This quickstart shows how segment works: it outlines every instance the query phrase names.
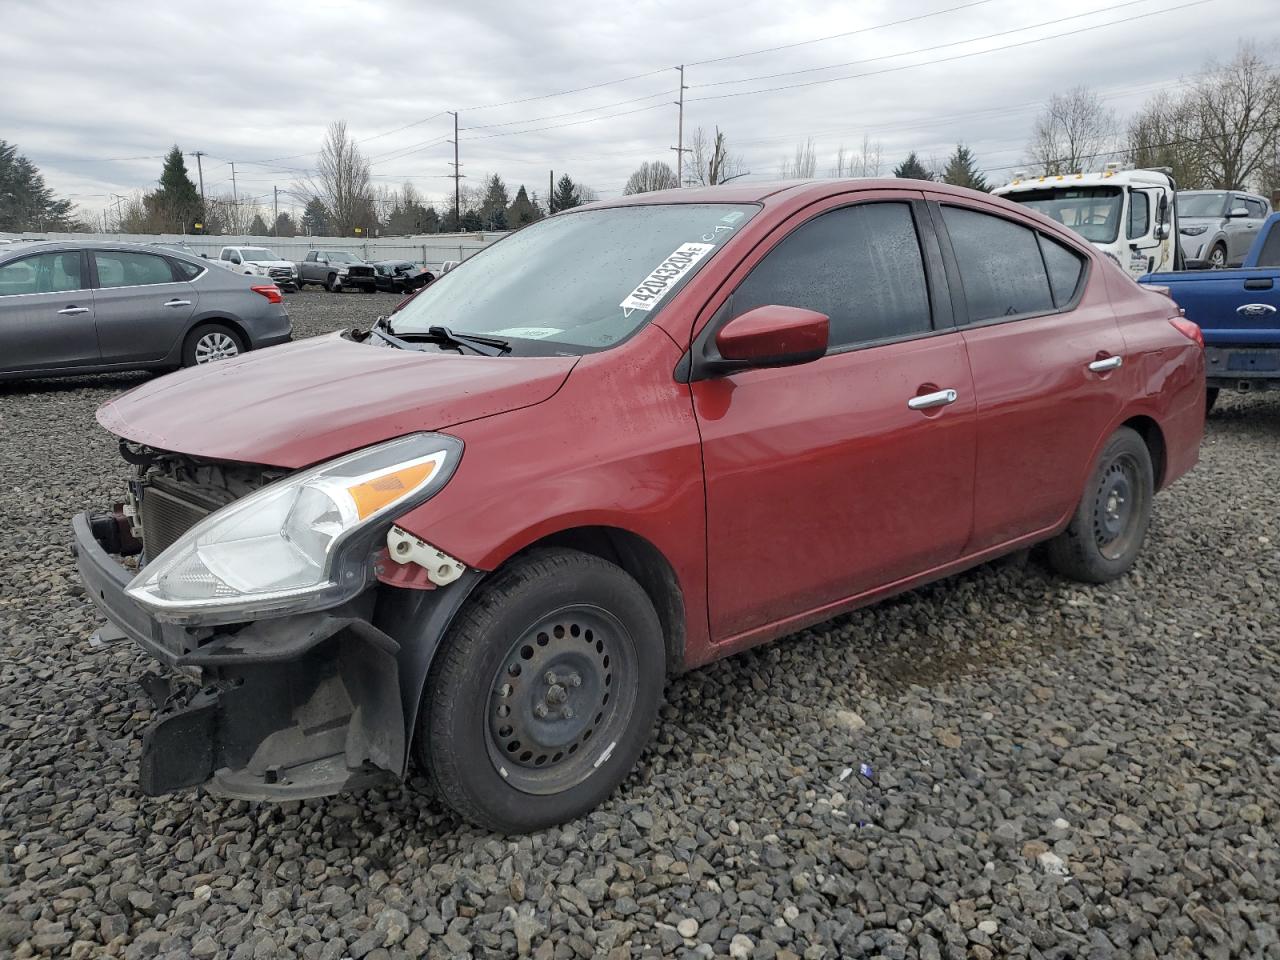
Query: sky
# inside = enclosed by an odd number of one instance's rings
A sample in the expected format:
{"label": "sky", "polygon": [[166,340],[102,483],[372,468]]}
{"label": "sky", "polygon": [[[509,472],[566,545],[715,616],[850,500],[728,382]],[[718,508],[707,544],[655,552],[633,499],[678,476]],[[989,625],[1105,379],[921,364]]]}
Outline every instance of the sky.
{"label": "sky", "polygon": [[401,3],[309,1],[305,4],[227,0],[197,4],[138,0],[128,3],[5,1],[5,28],[0,33],[0,136],[37,164],[53,189],[93,215],[121,196],[156,186],[163,154],[176,142],[185,152],[201,151],[206,193],[230,196],[234,160],[236,196],[270,204],[277,187],[282,210],[301,207],[292,192],[313,168],[328,124],[343,119],[371,164],[376,186],[397,187],[407,181],[436,201],[452,198],[453,116],[458,111],[461,169],[469,185],[499,173],[513,194],[520,184],[545,197],[550,169],[592,187],[603,200],[619,194],[630,172],[646,159],[676,163],[678,63],[685,66],[684,136],[719,127],[753,179],[774,179],[798,143],[812,136],[823,175],[841,147],[856,151],[865,136],[881,144],[885,175],[911,151],[942,164],[957,142],[967,143],[992,181],[1006,181],[1022,160],[1036,114],[1051,95],[1084,84],[1096,90],[1122,119],[1159,90],[1175,91],[1212,56],[1228,60],[1245,38],[1280,53],[1272,0],[1089,0],[1054,6],[1015,0],[862,0],[841,3],[765,0],[682,2]]}

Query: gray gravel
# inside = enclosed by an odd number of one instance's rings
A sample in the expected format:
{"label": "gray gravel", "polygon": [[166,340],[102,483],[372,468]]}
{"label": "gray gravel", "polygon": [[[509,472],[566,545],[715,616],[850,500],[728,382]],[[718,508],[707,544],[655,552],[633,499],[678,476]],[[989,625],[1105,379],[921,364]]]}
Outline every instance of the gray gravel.
{"label": "gray gravel", "polygon": [[[132,682],[147,660],[125,645],[92,654],[83,641],[97,620],[76,583],[66,544],[70,513],[115,499],[122,473],[112,442],[91,419],[95,406],[138,376],[0,386],[0,671],[0,956],[403,958],[425,956],[674,957],[1280,957],[1280,657],[1276,583],[1280,582],[1280,397],[1227,398],[1211,419],[1200,468],[1157,500],[1155,526],[1137,571],[1118,584],[1091,590],[1052,577],[1034,560],[991,565],[672,681],[653,749],[616,797],[579,823],[512,841],[460,824],[422,787],[268,807],[193,795],[149,800],[136,791],[136,760],[148,711]],[[311,292],[288,298],[300,336],[372,319],[396,298]]]}

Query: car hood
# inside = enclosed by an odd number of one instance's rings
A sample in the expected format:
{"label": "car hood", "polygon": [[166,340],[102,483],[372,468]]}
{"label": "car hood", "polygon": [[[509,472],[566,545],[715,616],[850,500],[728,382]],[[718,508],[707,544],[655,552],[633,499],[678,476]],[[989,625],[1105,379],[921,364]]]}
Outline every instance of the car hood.
{"label": "car hood", "polygon": [[243,262],[260,266],[292,266],[292,262],[287,260],[279,259],[273,260],[246,260]]}
{"label": "car hood", "polygon": [[335,334],[292,343],[188,369],[150,381],[104,404],[97,412],[98,423],[118,436],[153,447],[208,458],[299,469],[367,445],[420,431],[436,430],[540,403],[556,393],[577,361],[577,357],[490,357],[397,350],[355,343]]}
{"label": "car hood", "polygon": [[1224,219],[1219,216],[1187,216],[1179,214],[1178,219],[1180,223],[1218,223]]}

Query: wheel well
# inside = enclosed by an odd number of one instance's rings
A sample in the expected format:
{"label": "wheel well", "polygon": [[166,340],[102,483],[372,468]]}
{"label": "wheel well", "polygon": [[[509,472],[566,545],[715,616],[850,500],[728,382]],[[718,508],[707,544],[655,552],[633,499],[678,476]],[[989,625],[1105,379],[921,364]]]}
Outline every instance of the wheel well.
{"label": "wheel well", "polygon": [[1142,438],[1147,447],[1153,467],[1155,490],[1162,488],[1166,471],[1166,446],[1162,431],[1156,421],[1146,416],[1134,416],[1121,425],[1136,431]]}
{"label": "wheel well", "polygon": [[237,335],[246,351],[252,348],[251,340],[242,326],[236,321],[223,317],[206,317],[193,324],[188,330],[184,338],[184,344],[194,331],[204,326],[211,325],[225,326]]}
{"label": "wheel well", "polygon": [[614,527],[594,526],[573,528],[557,532],[529,545],[525,550],[546,546],[557,546],[595,555],[618,565],[637,581],[648,596],[658,615],[663,630],[669,673],[684,670],[686,640],[684,600],[677,577],[664,555],[648,540],[629,531]]}

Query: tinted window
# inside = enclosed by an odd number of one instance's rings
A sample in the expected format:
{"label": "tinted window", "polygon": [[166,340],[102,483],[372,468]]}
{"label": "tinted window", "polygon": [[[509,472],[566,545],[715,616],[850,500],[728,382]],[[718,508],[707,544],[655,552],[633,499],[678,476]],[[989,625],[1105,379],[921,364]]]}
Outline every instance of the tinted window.
{"label": "tinted window", "polygon": [[818,310],[830,318],[830,343],[833,347],[928,331],[931,327],[930,308],[922,258],[910,206],[905,203],[872,203],[848,207],[822,214],[791,233],[762,260],[735,291],[730,307],[735,316],[760,305],[774,304]]}
{"label": "tinted window", "polygon": [[1260,250],[1257,266],[1264,267],[1280,267],[1280,226],[1273,223]]}
{"label": "tinted window", "polygon": [[1250,213],[1250,217],[1261,219],[1267,217],[1267,210],[1265,205],[1260,201],[1253,199],[1246,199],[1245,204]]}
{"label": "tinted window", "polygon": [[1034,231],[998,217],[963,208],[943,206],[943,217],[959,267],[970,320],[978,321],[1051,311],[1054,307],[1044,263]]}
{"label": "tinted window", "polygon": [[71,291],[84,289],[80,270],[81,260],[79,252],[52,252],[29,257],[0,266],[0,296]]}
{"label": "tinted window", "polygon": [[173,282],[174,276],[166,258],[150,254],[116,251],[94,251],[94,257],[98,274],[99,286],[103,288],[160,284]]}
{"label": "tinted window", "polygon": [[1068,304],[1074,295],[1083,272],[1084,262],[1082,257],[1064,245],[1043,235],[1038,235],[1055,305],[1060,308]]}
{"label": "tinted window", "polygon": [[1131,191],[1130,196],[1130,202],[1128,228],[1127,234],[1130,239],[1143,237],[1149,232],[1150,212],[1150,201],[1147,193],[1140,191]]}

